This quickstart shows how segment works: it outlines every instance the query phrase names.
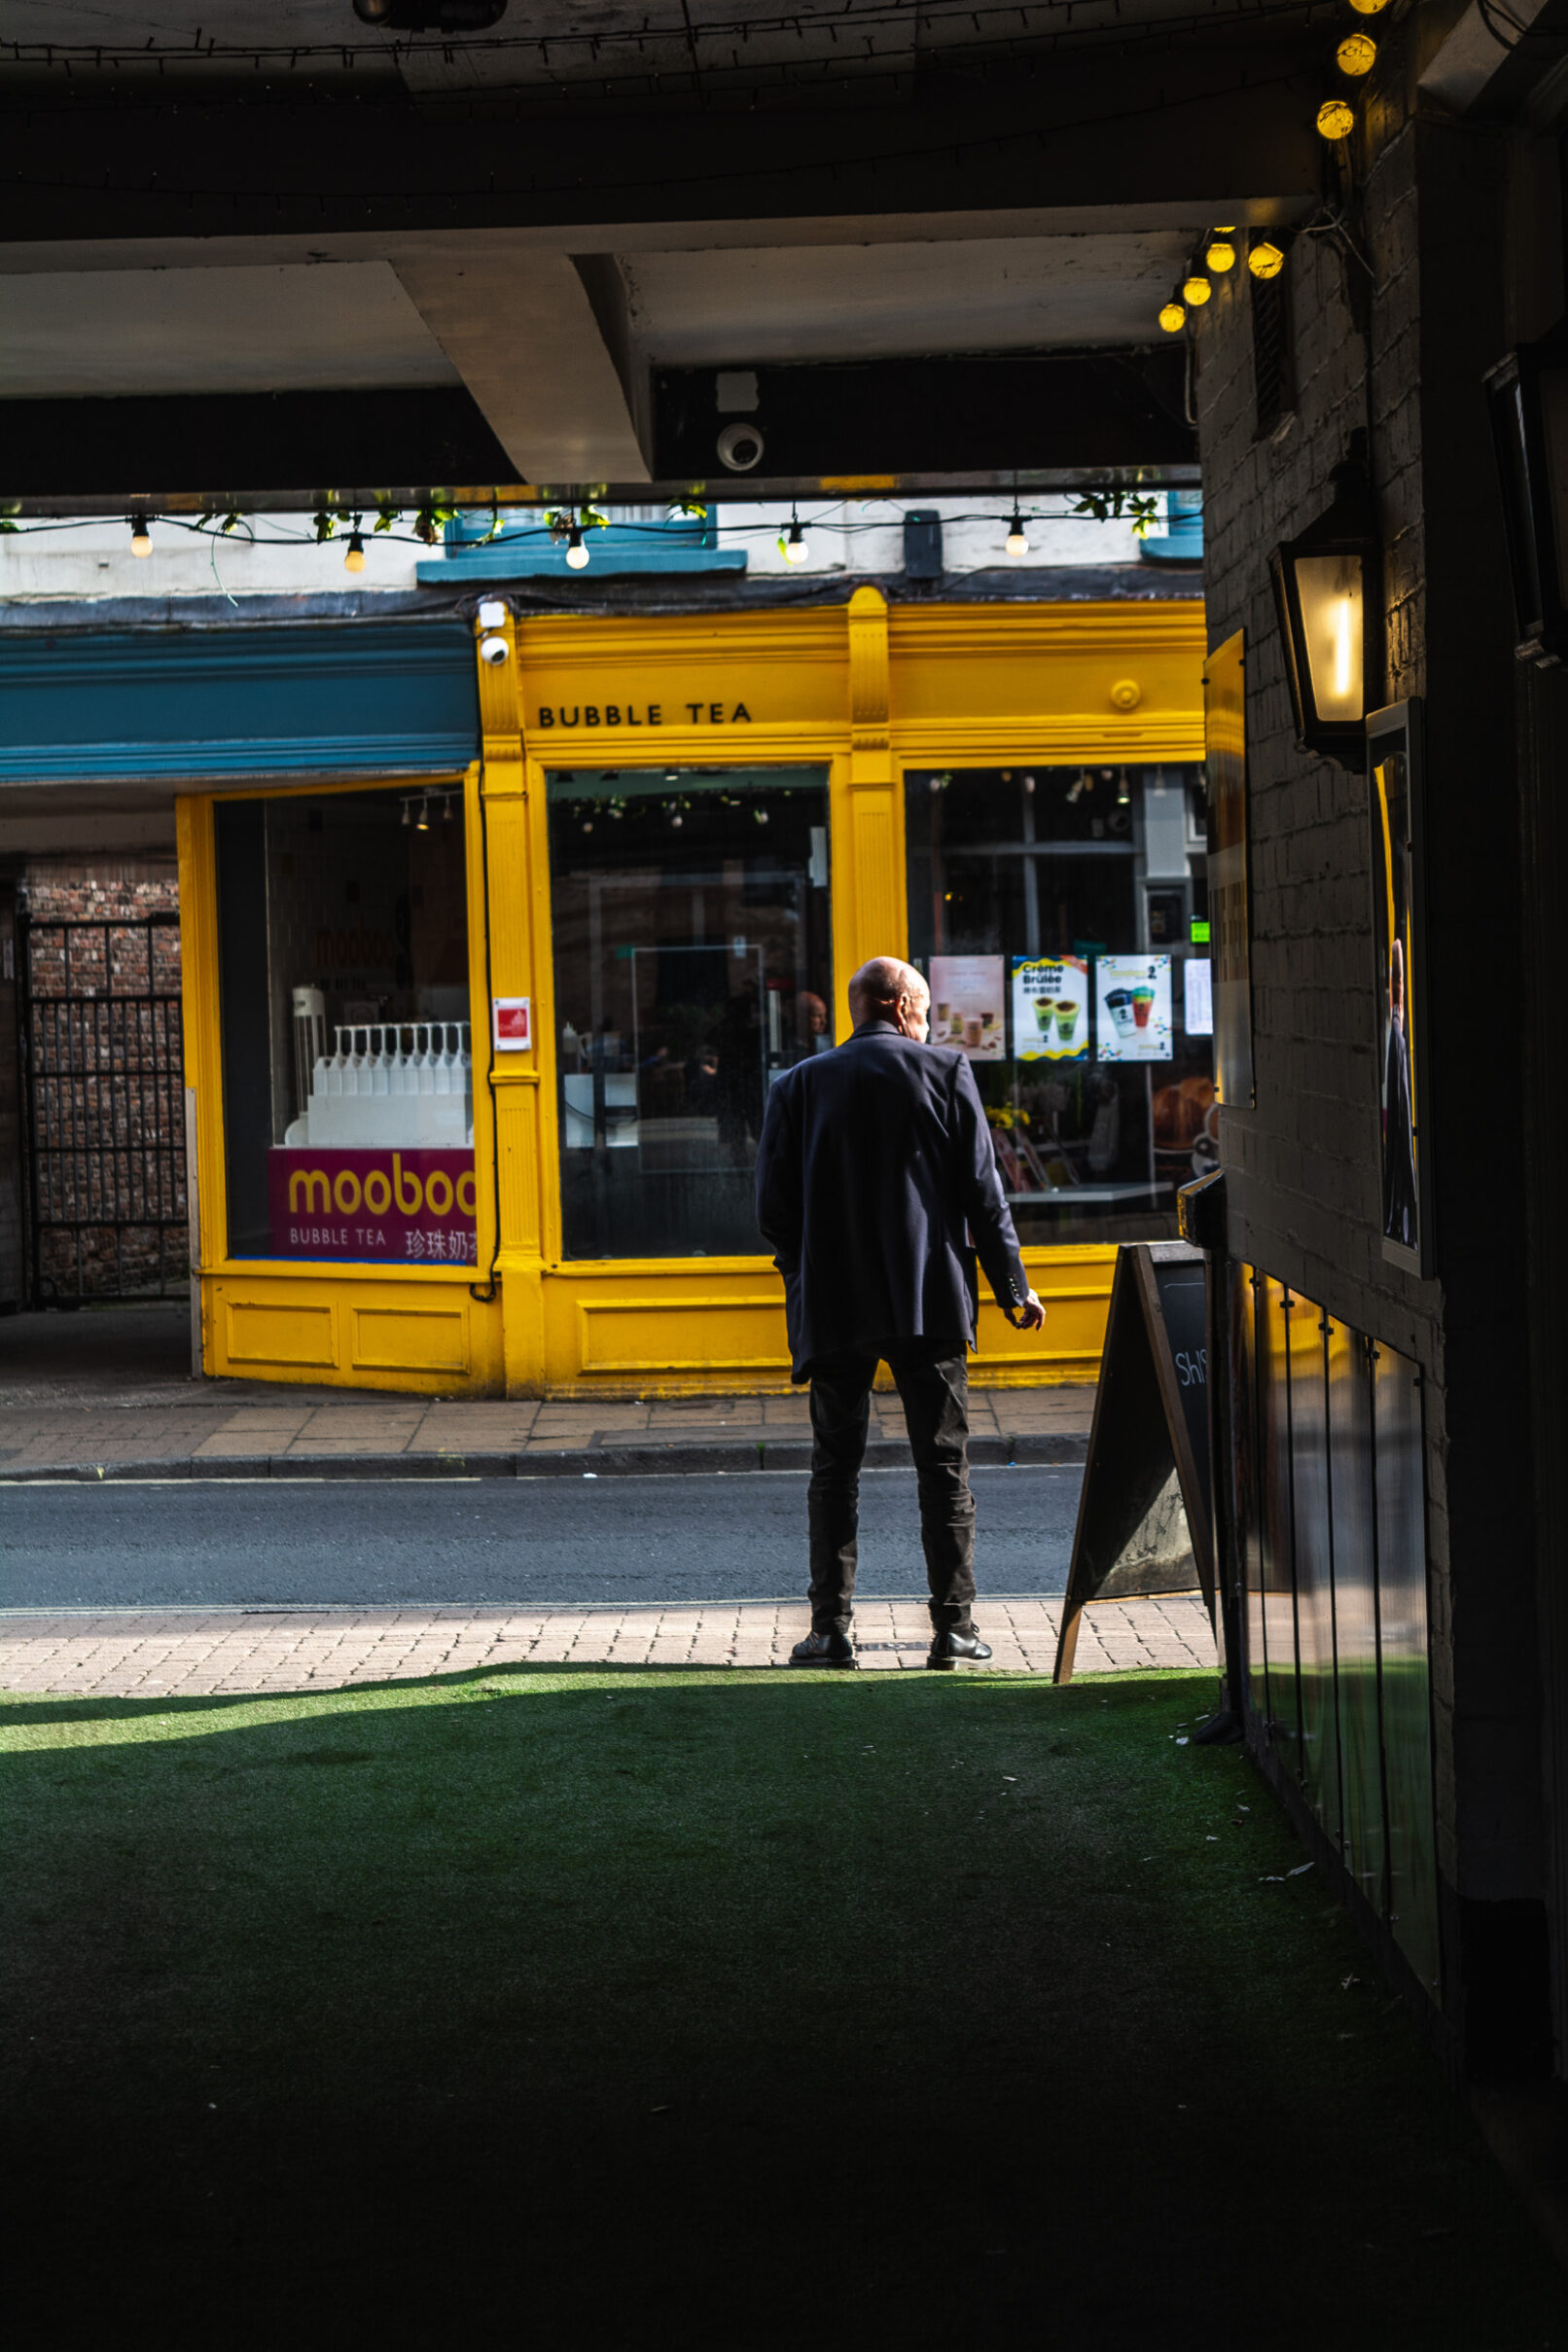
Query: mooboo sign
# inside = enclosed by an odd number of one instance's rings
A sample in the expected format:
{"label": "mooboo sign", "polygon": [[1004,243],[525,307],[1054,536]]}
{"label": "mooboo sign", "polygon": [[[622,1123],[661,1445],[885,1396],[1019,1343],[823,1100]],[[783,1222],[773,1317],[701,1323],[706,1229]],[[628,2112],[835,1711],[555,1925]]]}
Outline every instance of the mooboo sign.
{"label": "mooboo sign", "polygon": [[277,1257],[470,1264],[476,1259],[476,1181],[472,1152],[432,1149],[407,1151],[273,1148],[268,1155],[269,1220],[273,1252]]}

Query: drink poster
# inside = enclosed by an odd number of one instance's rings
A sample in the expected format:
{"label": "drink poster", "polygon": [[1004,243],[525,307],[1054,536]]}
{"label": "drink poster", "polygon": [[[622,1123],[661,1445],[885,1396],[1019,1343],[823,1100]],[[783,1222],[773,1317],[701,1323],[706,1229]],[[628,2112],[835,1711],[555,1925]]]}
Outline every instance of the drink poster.
{"label": "drink poster", "polygon": [[1097,1038],[1096,1058],[1102,1062],[1150,1062],[1173,1059],[1172,998],[1172,958],[1168,953],[1098,957],[1095,962]]}
{"label": "drink poster", "polygon": [[1003,1060],[1006,1052],[1005,1020],[1006,999],[1005,959],[1001,956],[936,956],[930,958],[930,1042],[962,1050],[972,1061]]}
{"label": "drink poster", "polygon": [[1087,1058],[1089,1037],[1088,967],[1086,960],[1075,956],[1057,959],[1014,957],[1012,964],[1014,1049],[1016,1059],[1083,1060]]}

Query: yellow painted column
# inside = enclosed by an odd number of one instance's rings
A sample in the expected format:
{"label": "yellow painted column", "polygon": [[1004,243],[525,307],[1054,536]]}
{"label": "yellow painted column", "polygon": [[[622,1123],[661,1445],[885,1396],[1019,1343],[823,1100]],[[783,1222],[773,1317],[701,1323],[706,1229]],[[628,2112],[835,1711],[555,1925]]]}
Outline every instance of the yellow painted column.
{"label": "yellow painted column", "polygon": [[531,1003],[533,1046],[527,1051],[496,1051],[491,1004],[484,1004],[490,1094],[493,1098],[495,1265],[502,1304],[505,1387],[510,1395],[540,1395],[545,1377],[542,1278],[546,1235],[541,1097],[549,1015],[548,980],[536,952],[536,854],[532,783],[522,736],[522,684],[516,625],[509,614],[503,627],[482,632],[506,638],[509,659],[502,664],[478,664],[482,756],[479,792],[487,965],[485,998],[527,997]]}
{"label": "yellow painted column", "polygon": [[[196,1186],[198,1267],[207,1270],[221,1264],[228,1250],[223,1140],[221,1050],[219,1037],[216,894],[213,803],[205,797],[180,796],[175,803],[182,956],[181,1005],[185,1086],[195,1096],[196,1157],[188,1166],[188,1184]],[[192,1281],[200,1294],[201,1353],[204,1370],[212,1367],[209,1278],[193,1266]]]}
{"label": "yellow painted column", "polygon": [[873,954],[906,955],[908,935],[902,805],[890,740],[890,669],[887,603],[878,589],[857,588],[847,606],[850,747],[847,762],[835,763],[833,804],[835,988],[838,1003],[837,1035],[848,1035],[847,981],[857,967]]}

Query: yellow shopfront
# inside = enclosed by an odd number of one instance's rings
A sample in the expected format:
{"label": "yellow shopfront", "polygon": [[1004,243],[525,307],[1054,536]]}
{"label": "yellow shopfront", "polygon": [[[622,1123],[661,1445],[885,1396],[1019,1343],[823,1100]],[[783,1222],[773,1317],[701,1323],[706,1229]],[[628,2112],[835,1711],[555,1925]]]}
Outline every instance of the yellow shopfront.
{"label": "yellow shopfront", "polygon": [[479,674],[482,756],[462,775],[195,796],[181,805],[188,1101],[194,1123],[204,1364],[210,1373],[456,1394],[659,1394],[788,1385],[780,1285],[750,1222],[751,1169],[767,1087],[779,1068],[847,1033],[846,979],[873,952],[909,954],[929,975],[942,1032],[974,1059],[1034,1283],[1051,1309],[1042,1343],[1015,1333],[984,1300],[975,1374],[991,1383],[1087,1378],[1098,1360],[1117,1239],[1171,1231],[1175,1186],[1203,1162],[1212,1124],[1200,797],[1202,610],[1197,602],[893,606],[863,588],[844,605],[800,611],[487,621]]}

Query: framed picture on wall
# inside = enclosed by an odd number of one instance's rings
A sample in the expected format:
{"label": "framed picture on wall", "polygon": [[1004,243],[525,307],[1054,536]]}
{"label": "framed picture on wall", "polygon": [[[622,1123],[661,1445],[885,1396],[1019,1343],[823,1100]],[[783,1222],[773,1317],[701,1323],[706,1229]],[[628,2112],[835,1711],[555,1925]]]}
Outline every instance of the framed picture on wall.
{"label": "framed picture on wall", "polygon": [[1380,1150],[1378,1209],[1382,1257],[1422,1276],[1431,1271],[1433,1240],[1429,1157],[1423,1146],[1425,1087],[1428,1083],[1420,704],[1412,698],[1370,715],[1366,724],[1374,994],[1376,1021]]}

